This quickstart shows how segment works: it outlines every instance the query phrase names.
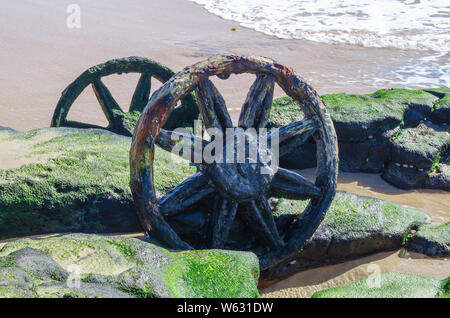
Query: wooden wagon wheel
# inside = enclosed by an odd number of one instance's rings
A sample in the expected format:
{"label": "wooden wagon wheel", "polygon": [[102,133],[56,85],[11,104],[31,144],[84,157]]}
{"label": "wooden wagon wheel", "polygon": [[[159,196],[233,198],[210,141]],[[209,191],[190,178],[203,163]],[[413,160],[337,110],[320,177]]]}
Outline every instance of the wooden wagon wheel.
{"label": "wooden wagon wheel", "polygon": [[[182,240],[164,218],[183,212],[186,208],[204,198],[215,195],[218,201],[217,209],[213,213],[211,248],[222,248],[239,205],[244,204],[249,207],[238,211],[244,215],[255,234],[269,249],[258,253],[262,269],[267,269],[299,251],[307,240],[311,238],[324,216],[335,194],[336,188],[338,155],[336,134],[330,117],[322,101],[314,89],[292,70],[264,57],[225,55],[214,57],[186,68],[177,74],[152,95],[140,118],[133,137],[130,153],[131,175],[130,184],[140,220],[149,235],[167,247],[180,250],[193,248]],[[233,126],[224,101],[219,92],[208,78],[215,75],[223,79],[239,73],[252,73],[257,76],[243,105],[239,120],[239,127],[264,127],[272,102],[274,82],[278,84],[287,94],[299,103],[306,119],[282,127],[279,131],[279,155],[305,142],[311,135],[317,144],[317,168],[315,184],[309,181],[296,172],[280,168],[272,174],[262,174],[254,171],[255,163],[250,166],[245,164],[225,163],[203,164],[202,170],[184,181],[160,199],[156,197],[153,180],[154,143],[171,152],[179,135],[161,128],[177,101],[195,89],[197,96],[197,103],[206,126],[224,130]],[[304,198],[311,198],[307,208],[292,218],[286,231],[281,235],[277,227],[266,194],[271,188]],[[188,136],[192,143],[199,142],[206,146],[207,141],[195,136]],[[258,168],[263,163],[257,162]]]}
{"label": "wooden wagon wheel", "polygon": [[[140,77],[132,98],[129,109],[129,113],[140,113],[148,102],[150,94],[152,77],[164,83],[175,74],[173,71],[155,61],[146,58],[138,57],[127,57],[123,58],[113,59],[101,64],[91,67],[84,72],[64,90],[55,109],[51,123],[52,127],[97,128],[105,128],[95,125],[67,120],[67,116],[73,103],[87,86],[91,85],[99,103],[109,123],[107,129],[113,132],[124,135],[131,136],[134,130],[134,126],[135,122],[125,113],[114,99],[111,93],[101,80],[102,77],[108,76],[113,74],[132,73],[141,73]],[[177,107],[169,120],[165,123],[165,128],[170,129],[184,125],[192,125],[193,121],[198,117],[198,109],[193,95],[189,94],[181,101],[181,106]]]}

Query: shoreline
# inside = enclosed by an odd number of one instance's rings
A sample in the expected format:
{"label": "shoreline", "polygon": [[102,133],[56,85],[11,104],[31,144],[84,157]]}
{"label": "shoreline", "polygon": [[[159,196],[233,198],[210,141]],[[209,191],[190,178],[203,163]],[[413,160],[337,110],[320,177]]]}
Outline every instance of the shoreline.
{"label": "shoreline", "polygon": [[[420,58],[421,52],[320,43],[304,40],[280,39],[241,26],[237,23],[211,14],[200,5],[184,0],[142,2],[134,0],[124,4],[116,0],[112,1],[101,0],[94,3],[84,0],[79,1],[81,12],[81,29],[69,29],[65,24],[66,6],[53,0],[49,0],[38,4],[6,3],[0,13],[0,20],[4,24],[0,30],[0,59],[3,63],[0,78],[0,125],[22,131],[35,128],[48,127],[55,107],[62,91],[68,85],[87,68],[114,58],[130,56],[141,56],[153,59],[169,67],[176,72],[211,55],[227,53],[268,56],[295,70],[309,81],[319,94],[343,92],[350,93],[366,93],[392,86],[404,87],[404,84],[392,85],[394,79],[389,79],[391,71],[408,61]],[[225,99],[235,120],[253,79],[251,75],[238,75],[226,81],[212,79]],[[87,89],[75,103],[68,118],[104,126],[106,120],[91,90]],[[134,74],[109,77],[105,82],[120,105],[126,110],[138,77]],[[275,97],[283,96],[281,89],[276,89]],[[160,84],[153,81],[153,92]]]}

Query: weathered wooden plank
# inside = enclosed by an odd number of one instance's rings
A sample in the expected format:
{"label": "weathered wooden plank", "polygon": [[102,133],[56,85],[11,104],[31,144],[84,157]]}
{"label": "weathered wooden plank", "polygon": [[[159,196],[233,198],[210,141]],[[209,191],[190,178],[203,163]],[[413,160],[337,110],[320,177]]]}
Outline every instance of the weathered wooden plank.
{"label": "weathered wooden plank", "polygon": [[293,195],[299,198],[307,198],[318,197],[322,194],[322,190],[313,183],[308,180],[299,174],[290,170],[282,168],[278,168],[277,172],[271,185],[272,189],[288,194]]}
{"label": "weathered wooden plank", "polygon": [[142,111],[148,102],[150,94],[151,86],[151,73],[143,73],[140,77],[134,92],[130,105],[129,111],[135,111],[142,112]]}
{"label": "weathered wooden plank", "polygon": [[123,112],[118,104],[112,96],[110,92],[100,79],[98,79],[92,83],[92,87],[99,103],[107,119],[112,127],[116,122],[116,116],[113,111]]}
{"label": "weathered wooden plank", "polygon": [[272,236],[276,242],[279,242],[280,246],[284,246],[284,243],[280,237],[279,234],[273,215],[272,210],[268,201],[265,195],[262,195],[260,200],[261,206],[261,214]]}
{"label": "weathered wooden plank", "polygon": [[197,101],[202,119],[204,120],[206,128],[220,128],[223,132],[227,128],[233,127],[232,121],[230,116],[227,110],[225,102],[223,98],[220,93],[210,80],[204,80],[199,82],[196,89]]}
{"label": "weathered wooden plank", "polygon": [[256,128],[265,127],[266,121],[269,115],[270,109],[272,104],[274,88],[274,77],[266,74],[258,75],[257,76],[248,93],[245,101],[241,109],[238,126],[246,129],[252,127]]}
{"label": "weathered wooden plank", "polygon": [[213,192],[215,189],[213,185],[209,183],[209,177],[203,173],[199,172],[185,180],[159,200],[158,204],[160,212],[165,216],[172,216],[178,214]]}
{"label": "weathered wooden plank", "polygon": [[177,145],[181,151],[174,154],[181,156],[181,157],[191,161],[193,163],[201,163],[204,148],[208,143],[207,141],[199,137],[193,135],[187,134],[161,129],[159,134],[156,139],[156,143],[163,149],[169,152],[174,152],[174,149]]}
{"label": "weathered wooden plank", "polygon": [[235,218],[238,206],[238,202],[224,198],[219,198],[217,203],[218,203],[212,215],[212,237],[211,248],[216,249],[223,248],[228,237],[234,218]]}
{"label": "weathered wooden plank", "polygon": [[274,233],[270,230],[255,201],[253,200],[250,202],[245,204],[245,208],[240,209],[240,215],[243,217],[247,224],[259,238],[263,242],[268,245],[272,249],[276,250],[284,245],[284,242],[279,238],[278,234],[274,235]]}

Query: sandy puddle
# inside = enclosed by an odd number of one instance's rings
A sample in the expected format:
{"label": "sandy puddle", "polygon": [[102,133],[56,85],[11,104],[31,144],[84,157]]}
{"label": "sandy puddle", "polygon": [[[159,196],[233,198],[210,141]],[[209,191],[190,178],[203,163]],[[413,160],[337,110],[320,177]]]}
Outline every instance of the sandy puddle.
{"label": "sandy puddle", "polygon": [[[339,172],[338,183],[338,190],[351,192],[359,195],[377,198],[414,208],[430,216],[433,222],[446,222],[450,221],[450,192],[438,190],[425,189],[411,190],[403,190],[395,187],[383,180],[379,174]],[[314,175],[315,169],[305,169],[298,172],[310,180]]]}
{"label": "sandy puddle", "polygon": [[362,258],[334,265],[330,265],[312,269],[295,274],[288,278],[260,290],[261,297],[310,297],[317,291],[338,286],[342,286],[361,279],[366,278],[370,275],[382,272],[397,272],[426,275],[442,280],[450,275],[450,261],[447,259],[432,259],[416,253],[407,253],[403,250],[392,252],[384,252],[375,254]]}

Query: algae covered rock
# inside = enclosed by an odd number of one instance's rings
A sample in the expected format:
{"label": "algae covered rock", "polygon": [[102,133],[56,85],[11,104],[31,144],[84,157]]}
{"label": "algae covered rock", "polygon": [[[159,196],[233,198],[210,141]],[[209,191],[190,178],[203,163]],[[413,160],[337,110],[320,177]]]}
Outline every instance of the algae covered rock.
{"label": "algae covered rock", "polygon": [[[361,142],[370,138],[381,134],[386,131],[396,128],[402,122],[405,110],[409,108],[416,109],[425,114],[430,114],[437,97],[423,90],[393,89],[383,89],[370,94],[354,95],[356,94],[327,94],[321,96],[326,105],[331,116],[340,142]],[[298,104],[289,97],[283,97],[274,100],[273,105],[268,123],[269,127],[279,127],[287,124],[293,121],[300,120],[303,116]]]}
{"label": "algae covered rock", "polygon": [[[338,191],[324,219],[312,237],[306,244],[302,251],[262,274],[263,279],[272,279],[284,277],[296,272],[313,267],[337,263],[371,254],[376,252],[400,249],[403,245],[410,230],[429,220],[428,216],[413,209],[381,200]],[[275,212],[278,217],[276,222],[280,228],[292,214],[302,212],[308,201],[295,200],[284,198],[277,198],[277,207]]]}
{"label": "algae covered rock", "polygon": [[443,88],[430,89],[426,91],[440,98],[435,103],[431,114],[431,118],[436,121],[442,123],[446,123],[444,124],[450,125],[450,88],[446,87],[441,87]]}
{"label": "algae covered rock", "polygon": [[439,122],[446,123],[444,124],[450,125],[450,93],[447,93],[447,95],[441,99],[438,103],[435,104],[434,110],[431,116],[434,119]]}
{"label": "algae covered rock", "polygon": [[[62,232],[123,232],[142,231],[136,215],[129,185],[129,158],[130,138],[114,134],[105,130],[95,129],[50,128],[19,133],[5,129],[0,130],[0,143],[4,152],[0,161],[0,238],[36,234]],[[171,160],[170,154],[157,147],[155,161],[155,188],[161,195],[178,184],[186,177],[194,173],[197,169],[184,162]]]}
{"label": "algae covered rock", "polygon": [[[450,154],[447,154],[447,158],[441,162],[434,163],[427,174],[427,179],[425,185],[427,188],[436,189],[442,189],[450,191]],[[442,160],[439,158],[440,161]]]}
{"label": "algae covered rock", "polygon": [[[450,135],[448,131],[450,108],[448,101],[450,89],[442,86],[442,88],[418,90],[400,89],[383,89],[370,94],[329,94],[321,96],[325,103],[333,121],[338,139],[339,147],[339,167],[341,171],[354,172],[384,173],[384,178],[389,182],[401,188],[433,188],[450,190],[450,176],[440,172],[448,169],[444,166],[435,173],[435,162],[441,158],[440,165],[449,165],[441,160],[450,156]],[[303,114],[298,104],[289,97],[274,99],[272,109],[268,121],[268,127],[278,127],[303,118]],[[281,166],[299,169],[316,167],[315,145],[312,139],[298,148],[280,158]]]}
{"label": "algae covered rock", "polygon": [[406,109],[412,109],[426,116],[430,113],[436,97],[422,90],[394,89],[383,89],[370,94],[357,95],[347,94],[331,94],[322,96],[329,110],[333,120],[339,140],[343,142],[360,142],[369,138],[369,136],[377,136],[398,126],[403,119],[404,113]]}
{"label": "algae covered rock", "polygon": [[34,296],[33,290],[32,290],[34,283],[33,279],[26,273],[20,269],[13,267],[5,265],[4,267],[0,266],[0,298],[26,297],[30,297]]}
{"label": "algae covered rock", "polygon": [[399,187],[406,189],[419,188],[423,187],[450,190],[450,179],[446,178],[445,174],[441,174],[441,165],[443,171],[446,170],[446,163],[440,162],[442,157],[445,157],[450,145],[450,135],[447,126],[439,125],[427,121],[418,125],[417,127],[400,130],[397,136],[392,139],[392,144],[390,158],[391,162],[386,167],[382,176],[387,181]]}
{"label": "algae covered rock", "polygon": [[[128,184],[129,180],[128,154],[130,139],[102,130],[82,130],[62,128],[53,128],[20,133],[2,130],[0,142],[16,147],[8,157],[13,159],[9,169],[0,170],[0,234],[2,238],[25,235],[60,232],[128,232],[141,230],[134,208]],[[318,232],[307,246],[303,255],[293,264],[282,263],[270,276],[277,276],[323,264],[332,263],[378,251],[399,248],[409,228],[424,221],[426,216],[415,211],[382,201],[339,192]],[[157,148],[155,162],[155,187],[160,195],[177,185],[186,177],[194,173],[196,169],[185,162],[172,161],[169,153]],[[193,239],[207,242],[206,232],[211,208],[206,200],[194,210],[168,221],[184,239]],[[283,231],[283,226],[291,215],[302,212],[308,201],[292,200],[275,195],[280,202],[275,211],[279,228]],[[122,283],[133,289],[137,281],[144,281],[142,268],[134,268],[129,271],[121,271],[119,277]],[[241,249],[254,243],[254,237],[247,237],[245,227],[238,218],[231,234],[243,233],[239,244],[229,243],[228,248]],[[91,273],[89,283],[113,282],[97,273]]]}
{"label": "algae covered rock", "polygon": [[437,256],[450,256],[450,222],[445,223],[441,224],[434,223],[421,225],[416,233],[408,240],[407,245],[408,250],[424,254],[432,257]]}
{"label": "algae covered rock", "polygon": [[[72,234],[40,239],[23,239],[7,243],[0,251],[0,297],[259,297],[256,285],[259,275],[259,265],[257,257],[253,253],[216,250],[189,251],[183,252],[171,252],[146,242],[133,238],[79,234]],[[45,262],[49,266],[42,266]],[[24,257],[28,260],[23,262]],[[42,271],[35,268],[47,270]]]}
{"label": "algae covered rock", "polygon": [[39,280],[44,281],[50,281],[55,280],[59,281],[67,279],[69,275],[67,272],[48,255],[40,251],[29,247],[27,247],[10,253],[8,256],[5,256],[0,259],[0,266],[4,267],[6,265],[15,267],[22,270],[26,269],[26,272],[32,277],[39,277]]}
{"label": "algae covered rock", "polygon": [[442,281],[428,276],[391,272],[387,272],[373,275],[369,278],[354,282],[350,284],[320,291],[315,293],[312,297],[315,298],[427,298],[448,297],[449,293],[448,278]]}
{"label": "algae covered rock", "polygon": [[430,122],[425,122],[414,128],[408,128],[401,131],[396,138],[393,139],[392,143],[391,160],[395,162],[399,162],[414,166],[416,168],[429,169],[438,156],[440,157],[447,149],[450,145],[450,134],[446,127],[435,125]]}

